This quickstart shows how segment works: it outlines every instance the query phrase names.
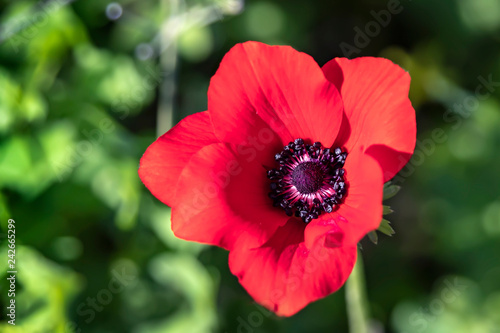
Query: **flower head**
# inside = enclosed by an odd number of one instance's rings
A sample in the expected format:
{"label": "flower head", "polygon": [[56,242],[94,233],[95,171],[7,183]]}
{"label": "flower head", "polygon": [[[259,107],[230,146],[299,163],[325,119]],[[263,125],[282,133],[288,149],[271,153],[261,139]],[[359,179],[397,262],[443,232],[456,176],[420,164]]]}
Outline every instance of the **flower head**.
{"label": "flower head", "polygon": [[344,284],[355,263],[357,242],[370,231],[377,229],[382,217],[382,185],[394,176],[412,156],[416,138],[415,112],[408,98],[410,78],[406,72],[388,60],[380,58],[333,59],[321,68],[311,57],[286,46],[270,46],[255,42],[248,42],[234,46],[225,56],[210,83],[208,94],[208,110],[188,117],[158,139],[147,149],[140,163],[139,175],[152,194],[172,208],[172,230],[180,238],[219,246],[229,250],[229,267],[249,294],[258,302],[280,315],[291,316],[311,302],[337,290]]}

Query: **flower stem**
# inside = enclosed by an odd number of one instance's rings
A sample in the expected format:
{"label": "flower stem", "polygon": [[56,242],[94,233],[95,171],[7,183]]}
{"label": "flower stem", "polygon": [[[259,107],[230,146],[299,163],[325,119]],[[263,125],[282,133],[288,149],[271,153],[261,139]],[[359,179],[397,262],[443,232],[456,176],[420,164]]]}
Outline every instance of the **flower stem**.
{"label": "flower stem", "polygon": [[357,261],[351,274],[346,283],[345,293],[349,327],[349,333],[369,333],[368,301],[367,303],[362,255],[358,250],[358,256]]}

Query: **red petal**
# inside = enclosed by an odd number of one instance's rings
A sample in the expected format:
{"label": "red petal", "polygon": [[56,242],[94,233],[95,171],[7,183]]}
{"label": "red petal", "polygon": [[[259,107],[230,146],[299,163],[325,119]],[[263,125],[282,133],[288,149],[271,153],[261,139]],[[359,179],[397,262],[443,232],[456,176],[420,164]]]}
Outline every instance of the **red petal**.
{"label": "red petal", "polygon": [[365,154],[359,149],[350,152],[348,156],[344,167],[346,171],[345,178],[348,184],[348,190],[344,202],[340,205],[338,210],[332,213],[322,215],[317,219],[308,224],[305,233],[306,245],[314,242],[321,237],[328,236],[326,240],[325,246],[331,247],[340,246],[343,244],[356,244],[369,232],[378,228],[382,218],[383,177],[380,167],[373,158]]}
{"label": "red petal", "polygon": [[281,316],[291,316],[311,302],[326,296],[337,290],[344,284],[351,272],[356,260],[356,245],[346,247],[330,248],[323,247],[325,239],[319,239],[310,250],[305,247],[303,235],[304,223],[296,218],[290,218],[286,225],[280,227],[269,241],[260,247],[252,249],[238,247],[229,254],[229,265],[232,273],[236,275],[242,285],[257,302]]}
{"label": "red petal", "polygon": [[272,206],[272,200],[268,199],[269,185],[263,165],[266,161],[260,157],[272,157],[267,148],[262,152],[248,155],[242,154],[243,149],[226,144],[218,143],[203,148],[191,158],[189,163],[182,172],[177,185],[177,203],[172,210],[172,228],[176,236],[188,240],[216,245],[228,249],[232,249],[239,238],[243,236],[245,244],[249,246],[257,246],[267,241],[279,226],[285,223],[288,218],[281,210]]}
{"label": "red petal", "polygon": [[188,116],[149,146],[140,161],[139,175],[142,181],[155,197],[171,207],[174,203],[176,185],[181,172],[192,156],[204,146],[217,142],[217,140],[212,131],[212,126],[209,114],[205,111]]}
{"label": "red petal", "polygon": [[383,169],[384,181],[391,179],[410,159],[414,149],[416,140],[416,129],[415,112],[408,97],[410,78],[409,74],[401,68],[390,61],[382,58],[362,57],[351,60],[344,58],[335,58],[323,66],[324,75],[341,91],[345,111],[348,121],[343,123],[339,137],[336,143],[345,145],[349,151],[357,145],[376,159]]}
{"label": "red petal", "polygon": [[332,145],[339,129],[342,118],[342,100],[336,87],[327,80],[321,69],[309,55],[299,52],[288,46],[270,46],[255,42],[247,42],[233,47],[223,59],[217,72],[212,78],[208,93],[208,108],[212,118],[216,135],[221,141],[239,143],[247,141],[249,134],[254,135],[253,127],[264,121],[279,135],[284,143],[299,137],[313,141],[320,141],[327,147]]}

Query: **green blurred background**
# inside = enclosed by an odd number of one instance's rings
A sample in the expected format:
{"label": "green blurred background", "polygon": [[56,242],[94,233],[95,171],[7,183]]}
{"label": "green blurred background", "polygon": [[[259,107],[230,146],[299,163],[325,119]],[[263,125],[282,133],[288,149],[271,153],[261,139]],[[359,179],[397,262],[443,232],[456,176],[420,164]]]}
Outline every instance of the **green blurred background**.
{"label": "green blurred background", "polygon": [[335,56],[383,56],[407,68],[413,78],[410,97],[417,112],[419,145],[413,159],[395,181],[404,188],[388,202],[396,211],[389,217],[397,234],[392,238],[381,235],[378,245],[363,241],[363,253],[373,332],[500,333],[500,2],[496,0],[394,0],[322,1],[154,0],[125,0],[114,3],[101,0],[12,1],[0,1],[0,260],[2,309],[7,305],[7,220],[16,219],[17,319],[15,327],[6,323],[5,310],[1,311],[0,332],[169,332],[348,332],[343,290],[311,305],[292,318],[278,318],[265,312],[250,299],[227,268],[227,251],[175,239],[169,228],[170,211],[146,190],[137,176],[138,160],[156,136],[187,115],[206,109],[208,83],[224,54],[237,42],[249,40],[290,45],[313,56],[321,65]]}

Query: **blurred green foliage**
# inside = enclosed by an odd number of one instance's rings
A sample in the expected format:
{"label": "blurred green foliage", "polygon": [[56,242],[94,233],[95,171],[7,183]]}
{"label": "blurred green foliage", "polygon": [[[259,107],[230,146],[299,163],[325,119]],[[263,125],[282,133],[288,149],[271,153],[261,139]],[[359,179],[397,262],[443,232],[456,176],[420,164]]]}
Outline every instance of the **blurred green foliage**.
{"label": "blurred green foliage", "polygon": [[[389,218],[397,234],[391,238],[379,234],[378,245],[362,242],[373,325],[388,332],[468,332],[500,333],[500,172],[500,14],[500,3],[495,0],[401,0],[398,9],[383,25],[376,20],[395,1],[363,0],[354,2],[298,1],[179,0],[145,1],[124,0],[113,3],[100,0],[54,1],[13,0],[0,2],[0,189],[1,293],[2,309],[6,307],[6,232],[8,218],[16,219],[17,326],[8,325],[2,311],[0,332],[297,332],[348,331],[342,291],[313,304],[292,318],[276,318],[255,305],[228,270],[226,251],[176,239],[169,228],[170,212],[145,189],[137,176],[138,160],[157,135],[158,109],[166,104],[175,110],[174,121],[206,108],[206,92],[210,80],[225,52],[235,43],[251,39],[269,43],[288,44],[311,55],[321,64],[342,54],[342,42],[357,50],[349,56],[384,56],[403,66],[413,76],[410,96],[417,111],[418,137],[417,153],[396,180],[403,190],[388,202],[395,211]],[[381,28],[360,42],[358,30],[367,34],[370,21]]]}

